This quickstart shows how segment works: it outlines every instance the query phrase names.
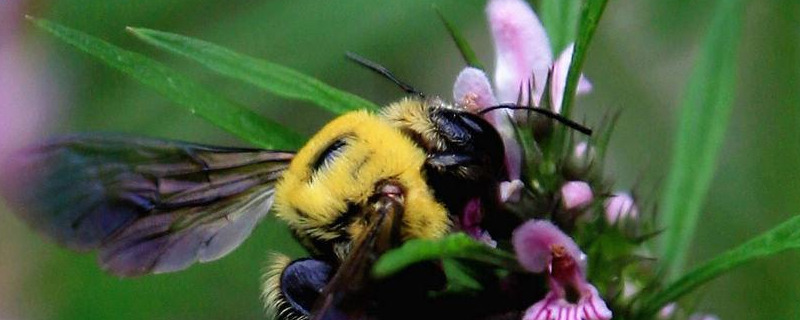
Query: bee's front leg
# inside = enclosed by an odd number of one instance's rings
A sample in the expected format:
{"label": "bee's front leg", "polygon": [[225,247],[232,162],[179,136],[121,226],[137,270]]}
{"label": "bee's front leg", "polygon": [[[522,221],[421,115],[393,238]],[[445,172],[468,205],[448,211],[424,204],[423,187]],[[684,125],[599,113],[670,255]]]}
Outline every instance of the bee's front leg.
{"label": "bee's front leg", "polygon": [[280,254],[274,254],[271,263],[266,269],[262,279],[262,297],[269,316],[275,319],[285,320],[308,319],[314,304],[325,286],[329,281],[334,271],[330,264],[323,261],[309,258],[298,259],[293,261],[287,256]]}

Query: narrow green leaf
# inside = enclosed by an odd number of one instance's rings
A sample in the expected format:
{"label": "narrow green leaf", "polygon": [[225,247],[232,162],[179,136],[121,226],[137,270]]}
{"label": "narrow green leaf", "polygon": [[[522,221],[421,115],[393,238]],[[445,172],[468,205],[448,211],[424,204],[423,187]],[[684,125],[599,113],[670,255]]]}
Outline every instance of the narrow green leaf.
{"label": "narrow green leaf", "polygon": [[210,69],[225,76],[250,83],[262,89],[282,97],[310,102],[334,113],[339,114],[354,110],[367,109],[378,110],[378,106],[353,94],[334,88],[316,79],[289,68],[263,60],[244,55],[214,44],[181,35],[148,29],[127,27],[129,31],[136,36],[146,42],[171,52],[182,55],[196,61]]}
{"label": "narrow green leaf", "polygon": [[574,0],[540,0],[538,8],[542,22],[547,32],[554,55],[557,55],[566,48],[569,43],[575,40],[575,36],[577,32],[578,20],[580,13],[580,1]]}
{"label": "narrow green leaf", "polygon": [[458,233],[434,240],[424,239],[417,239],[408,241],[399,248],[390,251],[382,255],[373,268],[373,275],[380,278],[389,276],[415,263],[430,260],[449,258],[472,260],[513,269],[519,268],[515,258],[512,254],[488,246],[473,239],[462,233]]}
{"label": "narrow green leaf", "polygon": [[579,78],[586,55],[589,46],[605,8],[608,0],[587,0],[583,5],[581,12],[579,29],[572,56],[571,64],[568,72],[562,104],[562,115],[569,117],[572,105],[574,100]]}
{"label": "narrow green leaf", "polygon": [[719,0],[717,9],[701,49],[700,54],[688,83],[680,114],[677,135],[672,155],[671,166],[667,179],[661,204],[660,223],[665,229],[661,245],[663,259],[667,264],[663,270],[668,279],[673,279],[683,269],[689,245],[694,233],[702,204],[714,171],[718,152],[722,144],[735,92],[737,50],[742,19],[743,1]]}
{"label": "narrow green leaf", "polygon": [[476,54],[468,42],[463,36],[457,27],[434,5],[434,9],[442,22],[445,26],[449,34],[455,43],[467,65],[478,69],[485,70],[483,65],[478,58]]}
{"label": "narrow green leaf", "polygon": [[271,121],[199,84],[159,63],[140,54],[124,50],[99,39],[50,21],[26,17],[37,26],[52,34],[58,38],[99,59],[108,65],[125,73],[157,91],[180,106],[239,137],[260,147],[275,149],[294,149],[302,145],[304,138],[276,122]]}
{"label": "narrow green leaf", "polygon": [[795,217],[733,249],[719,255],[701,265],[667,286],[664,290],[658,292],[644,302],[640,318],[647,318],[655,313],[665,305],[692,291],[701,285],[737,267],[749,262],[791,249],[800,249],[800,215]]}
{"label": "narrow green leaf", "polygon": [[447,290],[453,292],[476,291],[482,290],[483,287],[474,274],[475,271],[471,270],[469,267],[454,259],[443,259],[442,263],[442,267],[445,273],[447,280]]}

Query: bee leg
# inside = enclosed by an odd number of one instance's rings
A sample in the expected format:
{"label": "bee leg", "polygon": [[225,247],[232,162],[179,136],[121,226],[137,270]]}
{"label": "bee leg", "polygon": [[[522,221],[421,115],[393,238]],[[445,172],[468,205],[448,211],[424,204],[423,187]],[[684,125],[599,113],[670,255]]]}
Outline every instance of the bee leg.
{"label": "bee leg", "polygon": [[284,269],[291,263],[291,259],[287,256],[279,253],[272,253],[270,256],[270,264],[265,267],[262,277],[262,284],[261,286],[262,292],[261,296],[268,319],[279,319],[284,318],[281,315],[291,311],[290,307],[281,294],[280,283],[280,279]]}
{"label": "bee leg", "polygon": [[289,257],[281,254],[275,254],[272,259],[272,263],[267,267],[262,278],[262,296],[268,316],[277,319],[298,319],[308,319],[315,302],[332,275],[333,269],[328,263],[318,260],[307,258],[291,261]]}
{"label": "bee leg", "polygon": [[440,172],[444,173],[448,172],[448,169],[453,170],[450,168],[461,166],[465,166],[471,164],[475,162],[473,158],[468,155],[464,154],[455,153],[449,152],[441,152],[439,153],[433,153],[429,155],[426,161],[428,166],[435,169]]}

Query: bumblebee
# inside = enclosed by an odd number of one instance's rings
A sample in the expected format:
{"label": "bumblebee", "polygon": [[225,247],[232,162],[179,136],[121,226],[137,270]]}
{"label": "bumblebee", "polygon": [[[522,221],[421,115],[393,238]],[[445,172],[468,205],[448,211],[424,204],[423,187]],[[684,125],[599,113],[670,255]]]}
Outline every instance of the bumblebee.
{"label": "bumblebee", "polygon": [[[312,257],[292,261],[284,255],[275,255],[264,277],[264,302],[282,318],[348,319],[374,317],[364,297],[375,292],[367,271],[380,254],[412,238],[438,238],[460,228],[459,219],[469,201],[488,209],[496,205],[498,183],[504,179],[503,144],[495,129],[480,116],[431,98],[416,95],[387,106],[378,114],[362,111],[349,112],[329,122],[297,152],[208,146],[192,143],[120,136],[76,135],[26,150],[17,160],[12,178],[20,188],[6,191],[19,216],[35,229],[75,251],[97,250],[99,266],[112,274],[125,277],[182,270],[196,262],[209,262],[223,257],[237,247],[270,210],[290,228]],[[436,280],[421,286],[435,286]]]}

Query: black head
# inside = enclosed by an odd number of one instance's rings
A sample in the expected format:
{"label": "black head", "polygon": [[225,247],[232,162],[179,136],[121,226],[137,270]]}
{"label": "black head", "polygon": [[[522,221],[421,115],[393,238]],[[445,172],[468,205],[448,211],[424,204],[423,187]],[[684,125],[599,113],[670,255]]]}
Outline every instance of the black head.
{"label": "black head", "polygon": [[439,171],[448,171],[469,180],[500,179],[504,170],[504,149],[502,139],[494,127],[480,116],[466,111],[443,107],[434,107],[429,109],[429,118],[437,140],[435,150],[429,150],[429,166]]}

